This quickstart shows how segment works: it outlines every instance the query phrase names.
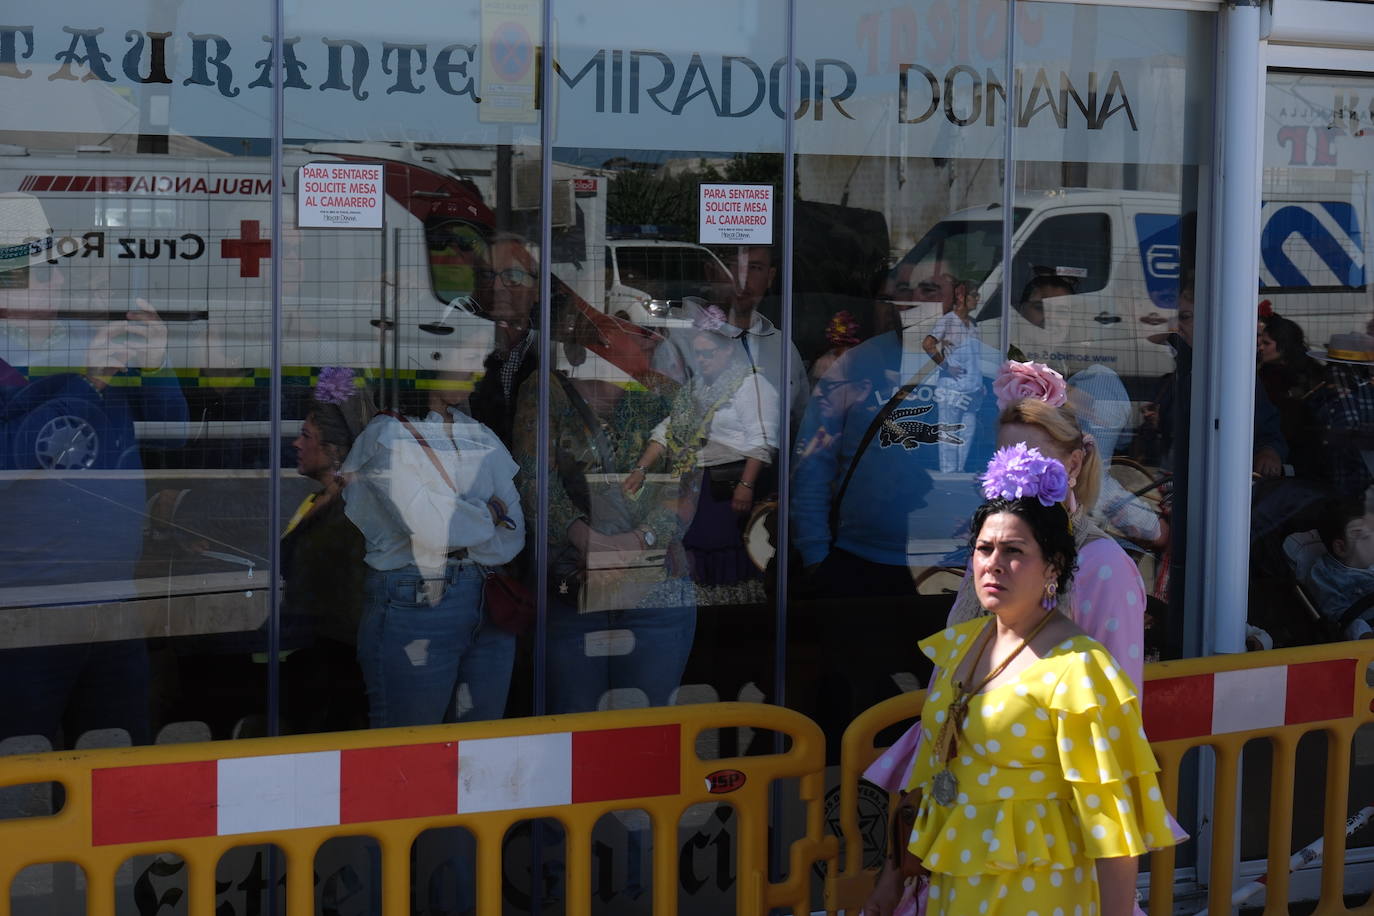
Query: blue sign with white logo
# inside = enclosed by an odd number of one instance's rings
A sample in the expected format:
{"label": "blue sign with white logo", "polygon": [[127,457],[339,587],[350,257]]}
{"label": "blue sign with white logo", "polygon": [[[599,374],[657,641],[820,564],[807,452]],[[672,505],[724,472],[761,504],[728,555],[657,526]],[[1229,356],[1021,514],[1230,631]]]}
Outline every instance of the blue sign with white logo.
{"label": "blue sign with white logo", "polygon": [[1180,240],[1180,218],[1176,215],[1156,213],[1140,213],[1135,216],[1136,232],[1148,294],[1155,308],[1175,310],[1182,267],[1182,256]]}
{"label": "blue sign with white logo", "polygon": [[1269,201],[1263,204],[1260,247],[1261,287],[1266,289],[1361,288],[1365,285],[1364,250],[1357,210],[1350,203],[1339,201],[1313,202]]}

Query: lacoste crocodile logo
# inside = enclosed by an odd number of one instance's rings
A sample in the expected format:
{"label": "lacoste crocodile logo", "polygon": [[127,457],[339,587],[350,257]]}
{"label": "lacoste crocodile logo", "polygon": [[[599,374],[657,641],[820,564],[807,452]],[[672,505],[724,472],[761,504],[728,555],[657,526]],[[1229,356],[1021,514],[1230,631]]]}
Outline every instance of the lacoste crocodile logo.
{"label": "lacoste crocodile logo", "polygon": [[880,447],[899,445],[909,450],[936,443],[963,444],[964,440],[954,434],[964,428],[964,424],[932,424],[912,419],[928,413],[935,406],[928,404],[917,407],[894,410],[884,421],[880,433]]}

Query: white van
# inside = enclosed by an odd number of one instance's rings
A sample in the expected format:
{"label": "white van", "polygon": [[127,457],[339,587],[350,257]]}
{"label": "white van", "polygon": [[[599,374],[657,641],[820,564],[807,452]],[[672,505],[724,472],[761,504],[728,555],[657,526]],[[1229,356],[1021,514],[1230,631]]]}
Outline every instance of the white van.
{"label": "white van", "polygon": [[691,320],[683,317],[681,301],[689,297],[723,305],[731,300],[732,276],[714,252],[700,245],[688,242],[651,239],[612,238],[607,240],[605,250],[605,312],[647,326],[670,326]]}
{"label": "white van", "polygon": [[[1174,368],[1170,350],[1162,339],[1176,322],[1180,287],[1185,281],[1185,238],[1195,235],[1193,214],[1182,214],[1177,195],[1137,191],[1061,190],[1021,194],[1015,198],[1010,281],[1013,307],[1010,341],[1027,356],[1070,373],[1095,365],[1108,366],[1125,380],[1153,380]],[[1323,344],[1331,334],[1361,330],[1373,313],[1365,280],[1365,199],[1351,200],[1350,184],[1326,186],[1288,183],[1282,190],[1271,185],[1262,208],[1261,269],[1255,299],[1269,298],[1275,310],[1301,323],[1314,347]],[[1001,256],[1002,206],[997,203],[952,213],[935,225],[900,261],[917,265],[915,277],[937,264],[976,286],[981,299],[973,314],[985,343],[998,340],[1004,263]],[[1043,316],[1021,312],[1023,293],[1036,274],[1054,274],[1072,280],[1074,294],[1045,300]]]}

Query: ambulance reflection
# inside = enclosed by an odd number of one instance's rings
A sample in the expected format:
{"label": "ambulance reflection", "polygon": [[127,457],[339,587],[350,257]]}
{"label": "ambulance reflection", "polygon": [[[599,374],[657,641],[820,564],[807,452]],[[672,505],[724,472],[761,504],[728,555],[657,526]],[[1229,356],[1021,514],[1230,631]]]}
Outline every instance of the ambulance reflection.
{"label": "ambulance reflection", "polygon": [[[188,411],[177,384],[157,384],[165,366],[167,332],[150,302],[134,297],[126,313],[105,277],[96,276],[80,289],[53,255],[54,234],[38,201],[26,194],[0,194],[0,501],[6,508],[0,538],[0,601],[13,608],[62,603],[118,602],[132,596],[134,571],[141,554],[148,493],[134,423],[144,421],[184,424]],[[0,652],[0,736],[39,735],[54,747],[71,746],[82,733],[97,728],[122,728],[135,744],[150,741],[148,650],[144,641],[112,628],[119,615],[96,620],[87,642],[40,645],[42,634],[12,627]]]}

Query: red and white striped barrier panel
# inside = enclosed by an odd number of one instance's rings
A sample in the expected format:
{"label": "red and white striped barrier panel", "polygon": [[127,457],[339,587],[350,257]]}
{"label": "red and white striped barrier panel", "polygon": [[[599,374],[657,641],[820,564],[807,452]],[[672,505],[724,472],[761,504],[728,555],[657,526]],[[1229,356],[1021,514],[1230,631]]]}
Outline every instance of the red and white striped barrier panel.
{"label": "red and white striped barrier panel", "polygon": [[97,846],[195,837],[220,836],[421,817],[463,814],[673,795],[680,793],[680,725],[666,725],[463,740],[452,742],[215,759],[191,762],[96,769],[92,771],[92,844]]}
{"label": "red and white striped barrier panel", "polygon": [[1356,658],[1305,663],[1273,666],[1149,680],[1145,686],[1143,708],[1144,728],[1150,741],[1170,741],[1352,717],[1357,670]]}

